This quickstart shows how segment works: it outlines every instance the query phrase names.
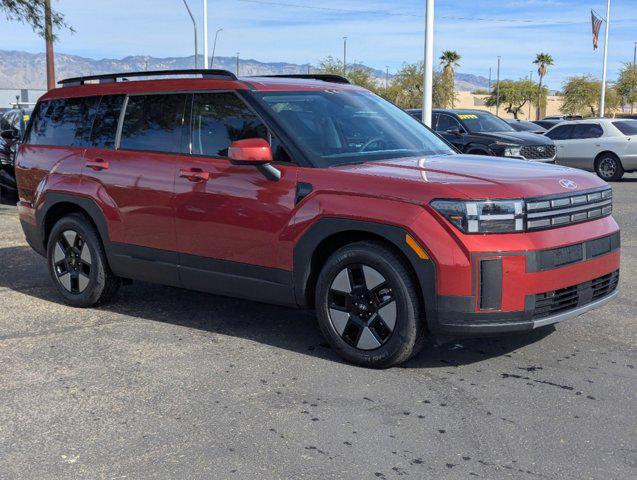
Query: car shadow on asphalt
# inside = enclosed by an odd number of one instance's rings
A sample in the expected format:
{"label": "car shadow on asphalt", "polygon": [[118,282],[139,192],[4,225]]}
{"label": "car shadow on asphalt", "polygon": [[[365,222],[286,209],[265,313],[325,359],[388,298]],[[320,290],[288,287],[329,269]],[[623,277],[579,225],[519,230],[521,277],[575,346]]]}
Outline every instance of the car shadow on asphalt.
{"label": "car shadow on asphalt", "polygon": [[[136,319],[160,322],[209,332],[215,335],[234,336],[267,345],[336,362],[343,362],[322,337],[312,312],[174,288],[134,281],[132,286],[123,287],[110,304],[98,308],[99,310],[132,317]],[[538,341],[553,331],[552,326],[522,335],[476,339],[461,339],[443,343],[428,340],[421,353],[402,366],[402,368],[441,368],[476,363],[493,357],[506,356],[515,350]],[[45,260],[25,245],[0,248],[0,299],[4,288],[41,300],[63,304],[48,275]]]}

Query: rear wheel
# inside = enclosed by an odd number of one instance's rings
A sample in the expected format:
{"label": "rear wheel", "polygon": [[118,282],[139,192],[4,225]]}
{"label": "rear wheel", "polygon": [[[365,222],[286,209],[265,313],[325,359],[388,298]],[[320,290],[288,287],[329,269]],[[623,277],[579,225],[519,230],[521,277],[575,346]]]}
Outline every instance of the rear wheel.
{"label": "rear wheel", "polygon": [[50,274],[58,290],[68,304],[78,307],[85,307],[96,306],[107,302],[116,292],[120,284],[120,280],[112,274],[108,266],[101,239],[92,224],[82,214],[71,214],[58,221],[54,226],[49,237],[47,249],[47,256]]}
{"label": "rear wheel", "polygon": [[600,155],[595,164],[595,169],[598,176],[606,181],[618,181],[624,176],[624,169],[618,157],[609,153]]}
{"label": "rear wheel", "polygon": [[416,283],[403,259],[381,244],[372,242],[360,242],[341,248],[328,259],[319,276],[316,293],[316,307],[320,328],[335,350],[347,360],[366,367],[385,368],[404,362],[418,351],[424,331],[424,326]]}

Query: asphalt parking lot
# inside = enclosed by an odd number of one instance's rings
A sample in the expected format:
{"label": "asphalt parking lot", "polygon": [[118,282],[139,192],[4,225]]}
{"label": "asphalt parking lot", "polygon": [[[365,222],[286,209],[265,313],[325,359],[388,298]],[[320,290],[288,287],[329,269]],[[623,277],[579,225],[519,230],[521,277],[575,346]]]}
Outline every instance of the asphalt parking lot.
{"label": "asphalt parking lot", "polygon": [[345,364],[326,346],[310,313],[142,283],[123,288],[113,303],[101,309],[77,310],[63,305],[50,282],[43,259],[29,249],[20,230],[15,207],[8,202],[0,206],[0,479],[122,478],[255,479],[513,478],[520,479],[628,479],[637,476],[636,399],[637,319],[637,174],[614,184],[615,217],[622,227],[622,268],[619,299],[601,309],[557,326],[523,336],[428,345],[423,353],[402,367],[377,372]]}

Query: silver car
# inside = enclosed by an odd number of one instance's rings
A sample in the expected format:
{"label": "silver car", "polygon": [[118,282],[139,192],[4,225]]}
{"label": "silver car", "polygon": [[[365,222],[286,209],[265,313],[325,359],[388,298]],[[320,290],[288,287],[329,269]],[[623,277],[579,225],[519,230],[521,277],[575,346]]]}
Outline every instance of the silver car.
{"label": "silver car", "polygon": [[616,181],[622,178],[625,172],[637,171],[637,120],[603,118],[605,119],[591,119],[572,121],[561,123],[547,131],[545,135],[554,141],[557,148],[556,163],[563,165],[596,172],[601,178],[607,181]]}

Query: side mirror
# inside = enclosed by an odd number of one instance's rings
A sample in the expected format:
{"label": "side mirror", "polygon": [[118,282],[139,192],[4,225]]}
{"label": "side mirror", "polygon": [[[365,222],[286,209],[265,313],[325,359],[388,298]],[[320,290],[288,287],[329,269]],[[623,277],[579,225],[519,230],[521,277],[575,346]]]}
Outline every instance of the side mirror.
{"label": "side mirror", "polygon": [[10,141],[16,141],[20,139],[20,134],[18,130],[16,129],[11,128],[3,131],[0,133],[0,137],[5,140]]}
{"label": "side mirror", "polygon": [[266,140],[259,138],[250,138],[233,142],[229,147],[228,152],[228,157],[233,164],[240,165],[249,165],[256,166],[267,179],[277,181],[281,178],[281,172],[270,163],[273,161],[273,155],[271,147]]}

